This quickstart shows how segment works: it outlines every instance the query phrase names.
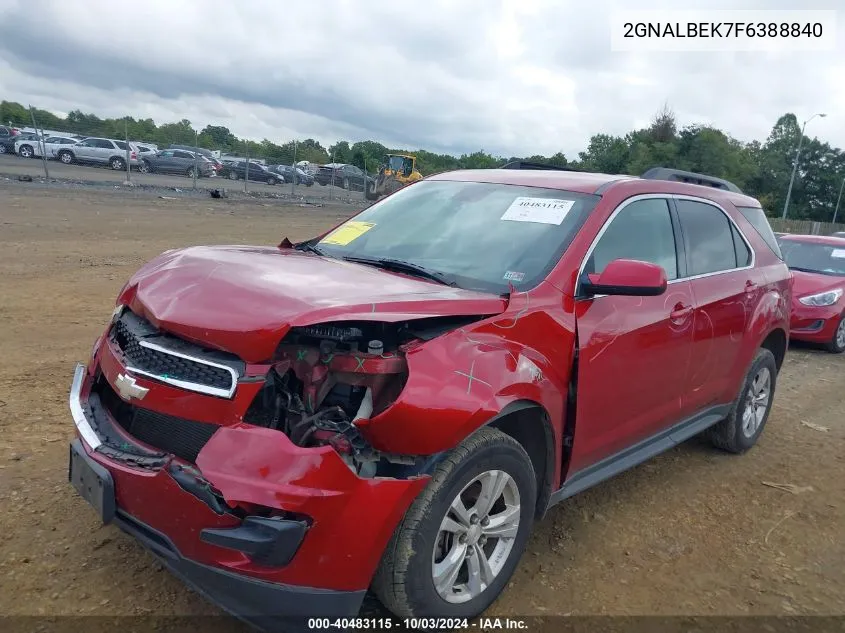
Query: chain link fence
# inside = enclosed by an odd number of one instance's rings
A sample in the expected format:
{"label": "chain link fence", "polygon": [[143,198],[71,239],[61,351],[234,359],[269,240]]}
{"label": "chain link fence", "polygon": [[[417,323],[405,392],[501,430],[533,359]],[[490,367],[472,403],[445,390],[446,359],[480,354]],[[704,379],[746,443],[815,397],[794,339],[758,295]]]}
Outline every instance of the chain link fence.
{"label": "chain link fence", "polygon": [[199,132],[194,129],[192,143],[155,143],[143,138],[133,138],[126,123],[121,135],[90,136],[71,129],[45,129],[39,125],[34,109],[30,105],[31,125],[7,125],[18,133],[5,139],[0,136],[0,153],[19,159],[4,161],[0,171],[10,175],[31,176],[37,165],[46,182],[68,180],[80,183],[118,183],[124,186],[144,186],[170,188],[176,190],[217,190],[225,195],[230,192],[311,202],[365,203],[368,184],[374,183],[376,174],[351,164],[337,162],[333,155],[327,164],[301,160],[295,142],[292,160],[280,162],[247,150],[240,155],[203,147]]}

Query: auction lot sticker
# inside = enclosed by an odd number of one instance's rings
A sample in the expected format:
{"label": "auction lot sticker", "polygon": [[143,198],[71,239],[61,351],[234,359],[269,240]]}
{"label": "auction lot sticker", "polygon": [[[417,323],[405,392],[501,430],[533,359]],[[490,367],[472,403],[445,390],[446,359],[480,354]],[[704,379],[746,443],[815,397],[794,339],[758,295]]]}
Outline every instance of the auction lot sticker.
{"label": "auction lot sticker", "polygon": [[323,244],[343,246],[347,245],[374,227],[375,223],[356,221],[348,221],[319,242]]}
{"label": "auction lot sticker", "polygon": [[517,197],[504,213],[500,220],[538,223],[560,225],[575,203],[573,200],[569,200],[527,197]]}

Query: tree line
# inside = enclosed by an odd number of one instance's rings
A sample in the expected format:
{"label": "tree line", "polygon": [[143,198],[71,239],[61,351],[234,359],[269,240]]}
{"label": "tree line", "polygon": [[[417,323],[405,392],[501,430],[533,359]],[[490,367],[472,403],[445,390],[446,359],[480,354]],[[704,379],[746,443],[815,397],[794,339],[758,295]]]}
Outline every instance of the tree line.
{"label": "tree line", "polygon": [[[802,128],[795,115],[789,112],[779,118],[765,141],[743,142],[708,124],[692,124],[679,129],[673,112],[665,106],[654,117],[649,126],[621,136],[602,134],[592,136],[586,149],[575,158],[568,158],[561,152],[548,156],[505,157],[493,155],[483,150],[459,156],[435,153],[421,149],[411,152],[417,156],[419,169],[425,175],[456,169],[494,168],[512,160],[524,160],[604,173],[638,175],[657,165],[712,175],[732,181],[747,193],[759,199],[770,215],[779,216],[782,211]],[[290,164],[295,158],[321,164],[331,162],[350,163],[374,173],[388,151],[399,151],[372,140],[353,142],[342,140],[326,148],[313,138],[279,144],[268,139],[259,142],[237,138],[227,127],[211,125],[196,131],[188,119],[158,125],[151,119],[104,119],[75,110],[63,118],[45,110],[34,109],[38,127],[86,135],[129,139],[166,146],[172,143],[190,145],[198,142],[201,147],[238,155],[265,159],[270,163]],[[816,138],[805,137],[789,207],[789,218],[831,221],[845,175],[845,153]],[[29,109],[19,103],[2,101],[0,105],[0,122],[29,127],[32,121]]]}

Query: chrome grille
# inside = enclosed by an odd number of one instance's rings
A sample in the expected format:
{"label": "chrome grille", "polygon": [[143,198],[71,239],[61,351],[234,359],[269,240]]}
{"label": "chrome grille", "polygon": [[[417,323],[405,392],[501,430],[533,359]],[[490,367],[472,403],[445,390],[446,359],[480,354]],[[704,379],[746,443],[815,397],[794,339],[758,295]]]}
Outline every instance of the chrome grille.
{"label": "chrome grille", "polygon": [[244,364],[234,356],[217,351],[203,348],[159,331],[148,321],[125,309],[114,323],[111,332],[111,339],[123,355],[126,367],[131,372],[158,380],[181,388],[211,395],[229,398],[233,395],[239,376],[243,374]]}

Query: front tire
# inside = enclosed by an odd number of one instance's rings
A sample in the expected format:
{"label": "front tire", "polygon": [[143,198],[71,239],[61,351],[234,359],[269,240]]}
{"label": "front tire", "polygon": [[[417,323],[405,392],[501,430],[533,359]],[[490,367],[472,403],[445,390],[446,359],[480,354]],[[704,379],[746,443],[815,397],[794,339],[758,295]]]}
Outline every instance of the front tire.
{"label": "front tire", "polygon": [[277,184],[277,180],[275,178],[271,177],[270,176],[267,180],[267,184],[272,186]]}
{"label": "front tire", "polygon": [[239,180],[239,178],[238,174],[232,171],[233,172],[229,172],[228,177],[231,180],[235,181]]}
{"label": "front tire", "polygon": [[757,353],[746,376],[738,397],[727,417],[708,430],[709,438],[715,446],[731,453],[740,454],[746,452],[756,443],[766,424],[772,407],[775,392],[777,375],[777,366],[773,352],[762,347]]}
{"label": "front tire", "polygon": [[65,150],[58,153],[58,158],[60,162],[66,165],[70,165],[74,162],[74,158],[73,154],[69,151]]}
{"label": "front tire", "polygon": [[497,598],[511,577],[525,548],[532,526],[537,498],[536,478],[529,456],[517,441],[498,430],[485,427],[468,438],[439,463],[428,486],[412,505],[395,531],[387,547],[375,576],[372,588],[384,606],[398,617],[448,617],[471,618],[480,614]]}
{"label": "front tire", "polygon": [[28,145],[22,145],[17,153],[23,158],[32,158],[34,154],[32,147]]}
{"label": "front tire", "polygon": [[843,314],[838,324],[831,341],[826,345],[826,349],[830,352],[840,354],[845,352],[845,314]]}

